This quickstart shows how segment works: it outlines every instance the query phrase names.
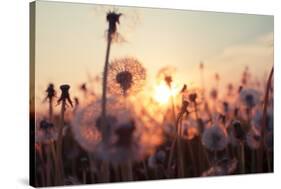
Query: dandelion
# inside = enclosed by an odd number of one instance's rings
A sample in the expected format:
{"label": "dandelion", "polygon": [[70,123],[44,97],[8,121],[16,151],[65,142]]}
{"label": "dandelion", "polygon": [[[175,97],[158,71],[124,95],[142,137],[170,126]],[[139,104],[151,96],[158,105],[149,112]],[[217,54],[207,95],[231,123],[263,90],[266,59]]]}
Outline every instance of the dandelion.
{"label": "dandelion", "polygon": [[73,106],[72,101],[70,98],[69,92],[70,86],[66,84],[65,85],[61,85],[60,87],[61,91],[61,95],[59,99],[58,100],[58,104],[60,104],[62,102],[66,104],[68,103],[72,106]]}
{"label": "dandelion", "polygon": [[261,140],[261,136],[259,131],[253,127],[252,128],[247,134],[246,139],[247,144],[250,148],[254,150],[259,148],[260,146]]}
{"label": "dandelion", "polygon": [[233,120],[231,123],[229,131],[230,131],[230,135],[229,140],[233,146],[234,146],[238,145],[240,149],[240,159],[241,161],[240,168],[244,174],[245,170],[245,157],[244,146],[244,142],[246,139],[246,132],[244,127],[243,129],[242,122],[241,124],[240,120]]}
{"label": "dandelion", "polygon": [[130,94],[134,94],[139,91],[144,84],[144,83],[146,76],[146,72],[139,61],[138,60],[134,58],[126,57],[127,58],[118,59],[114,60],[109,66],[108,79],[108,89],[110,93],[118,95],[122,95],[126,96]]}
{"label": "dandelion", "polygon": [[119,21],[120,17],[122,14],[123,13],[118,13],[111,11],[110,10],[107,14],[106,19],[109,25],[108,30],[109,34],[111,34],[111,35],[116,33],[117,29],[117,24],[121,23]]}
{"label": "dandelion", "polygon": [[168,86],[172,83],[174,75],[175,75],[175,70],[176,72],[175,68],[167,66],[168,67],[164,67],[158,71],[157,75],[157,79],[161,82],[162,81],[164,81],[167,85]]}
{"label": "dandelion", "polygon": [[226,131],[221,127],[217,125],[214,125],[210,127],[205,129],[202,136],[202,143],[208,150],[213,151],[219,151],[223,150],[226,146],[228,142]]}
{"label": "dandelion", "polygon": [[182,137],[188,140],[192,140],[194,137],[199,136],[199,130],[197,124],[198,123],[194,120],[190,118],[191,119],[184,120],[181,125],[182,129]]}
{"label": "dandelion", "polygon": [[242,127],[242,125],[240,121],[238,120],[233,120],[231,125],[232,127],[233,135],[237,140],[241,141],[245,140],[246,133]]}
{"label": "dandelion", "polygon": [[218,92],[217,89],[213,88],[210,93],[210,97],[214,100],[216,100],[218,96]]}
{"label": "dandelion", "polygon": [[66,107],[68,103],[72,106],[71,107],[73,106],[72,101],[70,98],[70,96],[69,92],[70,86],[66,84],[60,86],[61,91],[61,95],[57,102],[59,104],[61,104],[60,120],[59,124],[58,137],[57,149],[57,153],[58,169],[60,170],[59,175],[60,179],[58,179],[62,182],[64,177],[64,173],[62,155],[62,147],[63,137],[64,123],[65,125],[64,119],[65,115]]}
{"label": "dandelion", "polygon": [[[256,128],[260,130],[262,128],[263,114],[262,110],[258,109],[255,112],[254,110],[254,114],[251,120],[251,125],[252,125]],[[267,123],[265,127],[266,131],[270,131],[269,132],[273,130],[273,110],[272,108],[268,108],[267,110],[266,117]]]}
{"label": "dandelion", "polygon": [[107,130],[106,126],[104,126],[105,124],[106,119],[106,115],[107,93],[108,68],[110,51],[112,40],[114,35],[117,31],[117,24],[119,24],[119,18],[123,14],[110,11],[110,12],[107,13],[106,19],[109,25],[108,26],[107,44],[105,61],[104,68],[103,76],[102,89],[102,96],[101,111],[102,109],[101,118],[103,134],[104,135],[106,134]]}
{"label": "dandelion", "polygon": [[238,163],[239,162],[235,159],[230,160],[226,159],[219,161],[218,163],[211,167],[206,171],[202,173],[202,176],[217,176],[228,175],[232,174],[236,171]]}
{"label": "dandelion", "polygon": [[159,130],[160,126],[158,129],[151,123],[146,123],[138,118],[129,104],[126,108],[121,102],[111,98],[108,100],[107,109],[108,111],[106,121],[108,131],[107,142],[103,137],[101,130],[101,111],[100,107],[101,101],[99,100],[88,106],[77,111],[72,124],[72,129],[75,138],[78,142],[86,151],[95,153],[99,159],[118,164],[130,161],[141,160],[145,157],[153,153],[156,147],[161,143]]}
{"label": "dandelion", "polygon": [[41,143],[47,143],[47,144],[53,141],[57,140],[58,136],[57,130],[54,126],[53,123],[47,121],[43,119],[44,120],[41,120],[36,128],[36,134],[35,141]]}
{"label": "dandelion", "polygon": [[49,120],[52,121],[53,117],[53,98],[55,97],[56,93],[55,88],[54,90],[54,85],[51,83],[50,83],[47,88],[46,91],[47,95],[45,99],[46,100],[50,101],[49,102]]}
{"label": "dandelion", "polygon": [[153,155],[148,158],[148,164],[149,168],[151,168],[152,169],[158,167],[156,166],[160,166],[164,164],[166,158],[166,154],[163,150],[159,150],[161,151],[158,151]]}
{"label": "dandelion", "polygon": [[251,109],[257,105],[260,101],[260,94],[257,90],[248,88],[246,90],[245,88],[240,91],[240,93],[239,98],[243,105],[244,105],[248,108]]}
{"label": "dandelion", "polygon": [[234,87],[232,83],[229,83],[227,86],[227,94],[228,96],[232,96]]}
{"label": "dandelion", "polygon": [[190,101],[193,103],[196,103],[197,97],[197,93],[190,93],[192,94],[188,94],[190,95],[188,96]]}

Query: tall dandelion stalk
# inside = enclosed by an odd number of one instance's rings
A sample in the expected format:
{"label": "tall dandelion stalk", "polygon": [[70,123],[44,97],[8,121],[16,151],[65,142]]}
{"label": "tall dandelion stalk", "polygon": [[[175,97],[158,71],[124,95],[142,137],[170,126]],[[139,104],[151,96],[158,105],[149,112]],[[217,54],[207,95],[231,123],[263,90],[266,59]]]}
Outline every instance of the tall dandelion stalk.
{"label": "tall dandelion stalk", "polygon": [[119,25],[119,19],[122,14],[113,12],[112,13],[111,11],[107,13],[107,15],[106,19],[109,25],[108,29],[107,38],[107,44],[104,69],[103,75],[102,90],[102,99],[101,112],[102,123],[102,128],[103,136],[106,137],[106,134],[108,129],[106,125],[106,104],[107,98],[106,100],[107,92],[107,81],[108,69],[110,50],[114,34],[116,34],[117,30],[117,22]]}
{"label": "tall dandelion stalk", "polygon": [[[107,13],[106,19],[109,25],[108,26],[107,40],[107,44],[104,68],[102,86],[102,95],[101,112],[101,116],[102,126],[101,130],[102,130],[103,139],[106,143],[108,140],[109,134],[108,130],[109,130],[108,126],[106,122],[106,118],[107,90],[107,82],[108,70],[109,60],[110,50],[112,42],[114,36],[117,32],[117,24],[119,24],[119,19],[122,14],[113,12],[112,13],[111,11]],[[102,166],[103,172],[104,181],[109,181],[109,166],[107,162],[103,162]]]}
{"label": "tall dandelion stalk", "polygon": [[[50,185],[51,185],[51,174],[52,160],[51,161],[52,157],[56,163],[57,162],[56,159],[57,157],[55,153],[54,154],[52,150],[54,147],[54,142],[52,141],[51,140],[48,146],[47,144],[47,150],[46,148],[47,154],[47,174],[46,172],[47,180],[47,184]],[[50,83],[47,88],[46,91],[47,95],[45,99],[46,100],[48,100],[49,110],[49,122],[52,123],[53,121],[53,101],[56,94],[56,92],[52,83]],[[55,174],[57,174],[58,170],[57,172],[58,167],[56,165],[55,168]],[[57,176],[55,176],[55,179],[57,179]],[[57,181],[56,182],[57,184]]]}
{"label": "tall dandelion stalk", "polygon": [[274,69],[273,66],[269,75],[266,87],[265,95],[264,100],[263,112],[262,121],[261,138],[262,139],[261,146],[259,152],[259,163],[258,172],[262,172],[263,166],[262,168],[263,163],[264,147],[264,141],[263,143],[265,136],[265,130],[267,123],[267,110],[269,99],[269,94],[271,86],[271,84],[273,76]]}
{"label": "tall dandelion stalk", "polygon": [[70,86],[68,85],[62,85],[60,86],[61,92],[61,96],[58,101],[58,104],[61,103],[61,105],[60,119],[59,126],[58,138],[57,147],[57,157],[59,172],[59,179],[61,183],[59,184],[63,184],[64,175],[63,166],[62,154],[63,136],[64,119],[67,103],[68,103],[72,106],[73,106],[72,102],[70,98],[69,92]]}

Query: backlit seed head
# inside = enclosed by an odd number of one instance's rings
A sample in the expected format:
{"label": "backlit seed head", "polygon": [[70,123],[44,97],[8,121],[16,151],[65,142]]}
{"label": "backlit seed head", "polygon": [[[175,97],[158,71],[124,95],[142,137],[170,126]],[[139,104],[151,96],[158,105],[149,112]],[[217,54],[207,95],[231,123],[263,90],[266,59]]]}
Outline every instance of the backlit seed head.
{"label": "backlit seed head", "polygon": [[61,91],[61,95],[58,101],[58,104],[63,101],[67,102],[72,106],[73,106],[72,101],[70,98],[69,92],[70,86],[66,84],[60,86]]}
{"label": "backlit seed head", "polygon": [[107,13],[106,19],[109,24],[109,26],[108,30],[110,34],[114,34],[117,30],[117,24],[121,23],[119,22],[120,16],[123,14],[121,13],[117,13],[113,11],[111,11]]}
{"label": "backlit seed head", "polygon": [[108,89],[110,93],[117,95],[121,95],[125,96],[129,95],[134,94],[140,90],[143,86],[146,78],[146,71],[138,60],[134,58],[128,57],[124,57],[126,58],[117,59],[113,60],[109,66],[108,79]]}
{"label": "backlit seed head", "polygon": [[56,91],[55,93],[54,86],[52,83],[50,83],[47,88],[46,91],[47,94],[46,99],[49,99],[50,101],[54,98],[52,97],[55,97]]}

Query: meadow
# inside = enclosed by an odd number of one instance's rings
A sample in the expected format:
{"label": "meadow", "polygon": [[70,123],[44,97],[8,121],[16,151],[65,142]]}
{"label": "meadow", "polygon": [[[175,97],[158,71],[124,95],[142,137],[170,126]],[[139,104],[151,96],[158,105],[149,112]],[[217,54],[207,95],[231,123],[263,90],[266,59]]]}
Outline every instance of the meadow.
{"label": "meadow", "polygon": [[[117,47],[111,45],[121,39],[117,28],[123,26],[119,19],[124,15],[116,11],[109,11],[106,15],[107,28],[104,67],[102,76],[93,76],[94,80],[82,81],[79,87],[79,94],[73,94],[72,89],[78,87],[63,83],[57,87],[52,80],[46,88],[42,106],[48,107],[46,111],[35,111],[35,186],[44,186],[73,185],[85,184],[182,178],[261,173],[273,173],[273,67],[264,80],[256,79],[251,72],[251,66],[246,66],[235,83],[230,83],[226,86],[221,86],[220,83],[223,79],[218,72],[213,74],[213,82],[217,85],[210,87],[205,79],[205,72],[208,68],[204,62],[198,63],[198,74],[202,80],[196,88],[185,83],[180,83],[180,88],[175,88],[175,79],[178,72],[174,71],[173,65],[163,67],[155,77],[155,84],[147,83],[148,68],[144,67],[141,61],[134,57],[128,56],[112,59],[109,54]],[[156,91],[152,94],[147,92],[147,85]],[[101,86],[101,91],[97,91],[96,86]],[[188,70],[182,71],[188,75]]]}

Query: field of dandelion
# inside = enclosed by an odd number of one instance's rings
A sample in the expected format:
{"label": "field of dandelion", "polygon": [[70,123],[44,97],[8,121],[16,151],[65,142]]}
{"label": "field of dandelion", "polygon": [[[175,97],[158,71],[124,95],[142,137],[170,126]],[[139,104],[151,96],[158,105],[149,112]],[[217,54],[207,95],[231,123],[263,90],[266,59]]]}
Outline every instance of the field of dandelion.
{"label": "field of dandelion", "polygon": [[[38,107],[30,112],[30,120],[35,122],[31,134],[34,139],[34,186],[53,186],[148,180],[199,177],[273,172],[273,66],[263,79],[257,79],[251,71],[253,64],[243,67],[239,77],[235,78],[235,82],[222,86],[223,78],[218,71],[213,73],[212,81],[215,85],[209,86],[210,82],[206,80],[205,74],[208,68],[203,61],[197,64],[196,74],[199,75],[200,81],[198,85],[191,85],[184,82],[179,83],[176,78],[179,72],[173,65],[165,66],[158,70],[154,82],[147,82],[150,67],[145,67],[139,59],[133,56],[122,56],[112,59],[111,54],[117,47],[111,44],[123,42],[125,38],[118,32],[122,25],[121,19],[124,13],[111,9],[104,13],[106,27],[105,44],[105,55],[103,71],[102,75],[92,75],[86,82],[81,81],[78,91],[72,92],[72,88],[78,88],[66,83],[62,83],[56,86],[57,81],[49,81],[49,85],[40,92],[45,93]],[[152,87],[153,93],[148,92]]]}

